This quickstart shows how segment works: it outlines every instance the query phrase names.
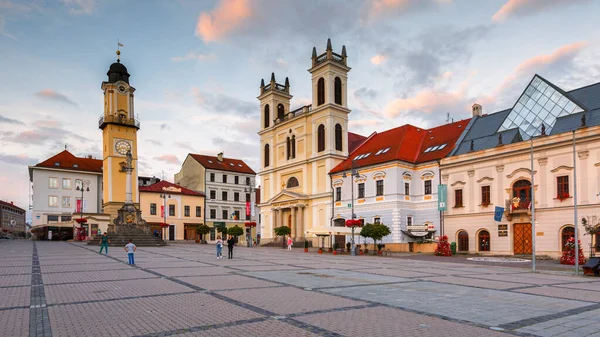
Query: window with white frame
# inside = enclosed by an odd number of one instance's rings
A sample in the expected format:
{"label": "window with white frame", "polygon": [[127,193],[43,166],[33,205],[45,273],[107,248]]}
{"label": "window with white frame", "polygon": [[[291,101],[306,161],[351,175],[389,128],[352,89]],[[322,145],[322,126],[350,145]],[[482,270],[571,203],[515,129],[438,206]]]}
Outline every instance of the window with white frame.
{"label": "window with white frame", "polygon": [[54,177],[50,177],[49,180],[48,187],[54,189],[58,188],[58,178]]}
{"label": "window with white frame", "polygon": [[380,224],[381,222],[381,218],[379,217],[374,217],[373,223],[376,224]]}
{"label": "window with white frame", "polygon": [[376,196],[382,196],[384,193],[384,181],[382,180],[377,180],[376,183]]}
{"label": "window with white frame", "polygon": [[336,187],[335,190],[335,201],[340,201],[341,199],[341,187]]}
{"label": "window with white frame", "polygon": [[424,183],[424,194],[427,195],[431,195],[432,193],[432,184],[431,180],[425,180]]}
{"label": "window with white frame", "polygon": [[412,226],[413,222],[413,217],[411,216],[407,216],[407,226]]}
{"label": "window with white frame", "polygon": [[70,208],[71,206],[71,197],[67,196],[63,196],[62,199],[62,207],[65,208]]}
{"label": "window with white frame", "polygon": [[51,207],[58,207],[58,196],[48,196],[48,205]]}
{"label": "window with white frame", "polygon": [[62,188],[65,189],[71,189],[71,179],[69,178],[63,178],[62,181]]}

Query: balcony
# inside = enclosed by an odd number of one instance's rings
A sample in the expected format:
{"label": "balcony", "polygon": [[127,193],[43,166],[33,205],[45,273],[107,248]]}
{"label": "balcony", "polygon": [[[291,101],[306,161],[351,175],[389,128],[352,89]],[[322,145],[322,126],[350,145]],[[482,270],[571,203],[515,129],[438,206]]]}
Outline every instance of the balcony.
{"label": "balcony", "polygon": [[121,125],[134,127],[139,130],[140,128],[140,123],[139,119],[135,118],[129,118],[121,116],[107,115],[102,115],[99,119],[98,124],[99,122],[99,129],[103,129],[109,124]]}
{"label": "balcony", "polygon": [[514,198],[505,200],[505,214],[508,220],[511,220],[513,214],[520,214],[525,213],[529,215],[531,211],[531,201],[527,198],[520,198],[516,197]]}

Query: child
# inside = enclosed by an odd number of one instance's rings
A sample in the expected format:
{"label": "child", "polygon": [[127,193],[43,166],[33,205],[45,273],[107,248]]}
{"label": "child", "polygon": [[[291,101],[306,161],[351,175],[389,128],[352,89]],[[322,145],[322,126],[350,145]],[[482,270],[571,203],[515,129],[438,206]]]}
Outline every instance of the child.
{"label": "child", "polygon": [[218,235],[216,244],[217,254],[217,259],[222,259],[222,252],[223,242],[220,235],[219,237]]}
{"label": "child", "polygon": [[106,232],[105,231],[102,237],[101,238],[100,253],[101,255],[104,248],[107,256],[108,254],[108,245],[110,242]]}
{"label": "child", "polygon": [[125,251],[128,253],[129,264],[131,265],[135,265],[134,260],[134,253],[136,250],[136,246],[132,243],[132,239],[129,239],[129,243],[124,247]]}
{"label": "child", "polygon": [[292,250],[293,241],[291,237],[288,237],[287,243],[288,249],[288,250]]}

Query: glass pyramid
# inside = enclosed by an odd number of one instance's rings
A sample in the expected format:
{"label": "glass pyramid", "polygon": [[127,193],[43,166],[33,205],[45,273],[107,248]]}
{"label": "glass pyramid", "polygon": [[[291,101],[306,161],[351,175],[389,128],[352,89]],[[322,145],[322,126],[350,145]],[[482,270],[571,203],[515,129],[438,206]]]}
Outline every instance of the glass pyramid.
{"label": "glass pyramid", "polygon": [[546,134],[549,134],[554,126],[557,118],[570,114],[578,113],[584,111],[584,109],[569,99],[548,82],[536,74],[529,85],[522,94],[501,126],[498,130],[499,132],[514,128],[518,128],[524,141],[541,134],[543,124],[546,129]]}

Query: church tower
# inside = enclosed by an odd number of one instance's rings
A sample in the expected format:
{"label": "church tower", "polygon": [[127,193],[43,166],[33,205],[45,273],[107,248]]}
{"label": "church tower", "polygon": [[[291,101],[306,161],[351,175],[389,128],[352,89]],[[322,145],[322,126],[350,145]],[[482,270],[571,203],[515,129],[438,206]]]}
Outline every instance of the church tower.
{"label": "church tower", "polygon": [[132,157],[133,177],[131,194],[135,205],[139,210],[137,168],[137,132],[141,126],[134,112],[134,89],[129,83],[129,74],[126,67],[120,62],[120,51],[117,51],[117,61],[111,65],[107,73],[108,80],[103,82],[101,87],[104,93],[104,111],[99,121],[99,126],[103,134],[103,212],[110,215],[111,221],[117,217],[117,212],[124,204],[126,200],[126,174],[123,169],[128,151]]}

